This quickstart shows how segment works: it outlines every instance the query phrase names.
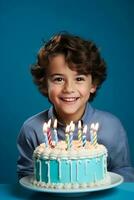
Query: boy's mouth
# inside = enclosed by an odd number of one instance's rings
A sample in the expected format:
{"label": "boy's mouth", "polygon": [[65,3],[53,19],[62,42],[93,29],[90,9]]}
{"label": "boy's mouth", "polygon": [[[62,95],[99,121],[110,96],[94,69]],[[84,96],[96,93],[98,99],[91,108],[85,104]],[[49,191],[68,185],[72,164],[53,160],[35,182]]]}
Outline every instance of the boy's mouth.
{"label": "boy's mouth", "polygon": [[60,98],[62,101],[70,103],[73,102],[77,101],[79,98],[80,97],[60,97]]}

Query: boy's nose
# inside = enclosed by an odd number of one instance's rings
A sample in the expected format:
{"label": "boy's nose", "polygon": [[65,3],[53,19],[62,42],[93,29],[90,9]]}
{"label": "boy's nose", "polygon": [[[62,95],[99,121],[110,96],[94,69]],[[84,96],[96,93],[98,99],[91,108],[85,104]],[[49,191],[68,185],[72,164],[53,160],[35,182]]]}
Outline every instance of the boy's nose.
{"label": "boy's nose", "polygon": [[71,93],[75,91],[75,86],[73,82],[71,81],[67,81],[69,82],[65,83],[64,88],[64,92],[68,92]]}

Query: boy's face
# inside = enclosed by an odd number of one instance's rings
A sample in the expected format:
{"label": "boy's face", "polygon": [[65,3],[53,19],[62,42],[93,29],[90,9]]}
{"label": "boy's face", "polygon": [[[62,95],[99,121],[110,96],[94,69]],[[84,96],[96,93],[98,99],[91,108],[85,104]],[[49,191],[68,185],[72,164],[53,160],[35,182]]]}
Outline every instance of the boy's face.
{"label": "boy's face", "polygon": [[82,116],[84,112],[86,104],[89,99],[91,93],[95,92],[96,88],[97,87],[92,84],[92,80],[91,75],[87,75],[79,74],[75,71],[73,71],[69,68],[67,63],[66,63],[63,55],[59,55],[52,58],[51,59],[49,67],[47,85],[48,83],[48,95],[50,100],[54,106],[57,114],[59,117],[59,119],[66,123],[68,123],[71,121],[78,121]]}

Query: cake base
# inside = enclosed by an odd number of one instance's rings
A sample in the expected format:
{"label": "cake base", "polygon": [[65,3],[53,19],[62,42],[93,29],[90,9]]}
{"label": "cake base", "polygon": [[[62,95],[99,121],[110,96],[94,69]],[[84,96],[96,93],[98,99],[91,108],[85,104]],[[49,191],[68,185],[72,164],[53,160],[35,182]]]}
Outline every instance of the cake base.
{"label": "cake base", "polygon": [[84,183],[80,184],[76,183],[63,183],[65,184],[61,183],[46,183],[39,181],[38,181],[33,178],[31,179],[31,183],[36,186],[39,187],[44,188],[59,189],[76,189],[80,188],[78,189],[91,188],[97,186],[109,185],[111,182],[111,175],[110,177],[109,173],[107,173],[105,178],[103,180],[93,183],[95,182],[89,183]]}
{"label": "cake base", "polygon": [[111,181],[111,183],[110,184],[106,184],[99,186],[89,187],[85,188],[71,189],[62,189],[48,188],[44,188],[39,186],[33,185],[34,178],[33,175],[28,176],[24,177],[19,180],[20,185],[25,188],[31,190],[38,192],[43,192],[57,196],[73,197],[76,196],[89,194],[91,192],[100,191],[108,189],[113,188],[119,185],[123,182],[123,177],[121,175],[111,172],[107,172]]}
{"label": "cake base", "polygon": [[85,147],[79,146],[79,141],[74,141],[72,149],[66,150],[66,146],[64,141],[60,141],[54,149],[47,147],[47,149],[43,143],[34,151],[34,174],[35,180],[34,184],[38,184],[42,183],[43,187],[50,188],[83,188],[91,186],[97,184],[103,184],[107,178],[107,150],[104,146],[99,144],[95,147],[88,142],[86,143]]}

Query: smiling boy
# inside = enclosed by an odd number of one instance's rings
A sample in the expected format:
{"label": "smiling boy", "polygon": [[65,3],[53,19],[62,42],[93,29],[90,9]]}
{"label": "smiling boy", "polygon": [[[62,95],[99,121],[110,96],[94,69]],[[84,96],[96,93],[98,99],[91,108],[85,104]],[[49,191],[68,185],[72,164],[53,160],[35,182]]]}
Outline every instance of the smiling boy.
{"label": "smiling boy", "polygon": [[[18,144],[19,156],[17,164],[17,170],[19,178],[32,174],[33,174],[33,161],[32,157],[34,149],[40,144],[44,142],[42,126],[44,122],[50,119],[58,118],[58,136],[59,140],[65,140],[65,130],[66,124],[69,124],[73,120],[77,126],[78,121],[80,120],[89,127],[92,122],[99,122],[100,126],[98,134],[98,143],[104,144],[108,150],[108,171],[116,172],[122,175],[126,181],[134,181],[134,170],[131,165],[127,138],[126,133],[119,119],[110,113],[98,110],[93,108],[90,103],[94,98],[98,90],[106,77],[106,65],[103,59],[102,59],[99,51],[95,44],[91,41],[85,40],[77,36],[65,33],[61,33],[56,35],[46,43],[44,45],[39,51],[37,61],[31,70],[34,80],[42,94],[48,98],[52,105],[49,109],[29,118],[22,126],[18,139]],[[77,138],[77,128],[74,132],[74,139]],[[87,134],[87,140],[91,137]]]}
{"label": "smiling boy", "polygon": [[52,58],[50,62],[48,73],[48,95],[51,102],[53,103],[55,110],[58,119],[64,123],[68,123],[68,124],[72,121],[73,121],[77,122],[82,116],[84,112],[86,104],[90,97],[90,93],[96,92],[95,91],[96,86],[93,85],[91,75],[78,74],[76,71],[72,71],[67,64],[63,55],[56,55],[58,56]]}

